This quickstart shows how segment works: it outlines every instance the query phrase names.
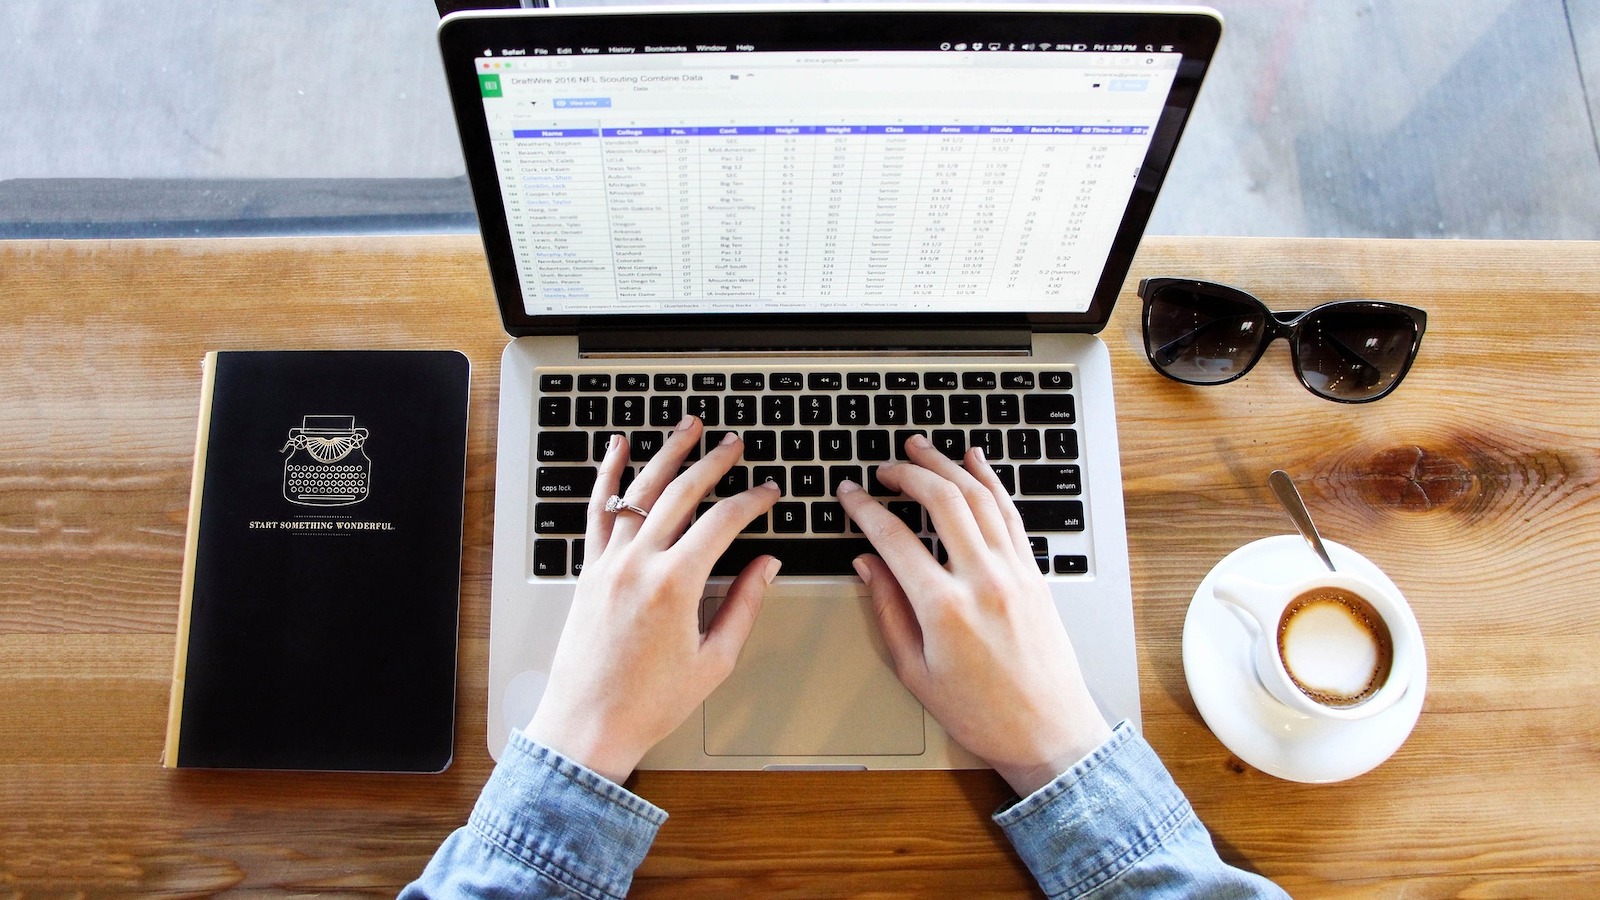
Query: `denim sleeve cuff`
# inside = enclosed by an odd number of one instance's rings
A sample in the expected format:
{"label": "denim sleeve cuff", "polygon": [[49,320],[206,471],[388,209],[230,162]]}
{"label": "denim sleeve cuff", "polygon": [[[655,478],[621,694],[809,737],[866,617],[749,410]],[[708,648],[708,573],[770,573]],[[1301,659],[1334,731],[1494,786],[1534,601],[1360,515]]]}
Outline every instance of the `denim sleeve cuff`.
{"label": "denim sleeve cuff", "polygon": [[1105,744],[1047,785],[993,816],[1048,897],[1076,897],[1107,884],[1157,850],[1169,837],[1194,818],[1192,809],[1154,752],[1127,722],[1122,722]]}
{"label": "denim sleeve cuff", "polygon": [[624,896],[667,814],[661,809],[589,769],[515,731],[483,791],[467,825],[495,847],[541,876],[581,896],[598,900]]}

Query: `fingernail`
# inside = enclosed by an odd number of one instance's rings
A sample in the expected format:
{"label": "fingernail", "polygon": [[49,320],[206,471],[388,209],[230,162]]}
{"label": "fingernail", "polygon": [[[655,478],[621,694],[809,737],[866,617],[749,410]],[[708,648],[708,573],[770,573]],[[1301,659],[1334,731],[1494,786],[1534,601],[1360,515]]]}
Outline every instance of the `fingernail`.
{"label": "fingernail", "polygon": [[685,415],[676,426],[676,431],[681,431],[688,430],[692,425],[696,418],[695,416],[689,415]]}
{"label": "fingernail", "polygon": [[987,463],[986,455],[981,447],[974,446],[972,450],[975,461],[981,463]]}
{"label": "fingernail", "polygon": [[861,490],[860,485],[850,480],[842,480],[836,489],[836,494],[846,494]]}
{"label": "fingernail", "polygon": [[607,451],[610,452],[617,450],[621,445],[623,439],[621,434],[612,434],[608,440]]}
{"label": "fingernail", "polygon": [[758,487],[772,489],[770,490],[781,492],[781,488],[773,478],[766,478]]}
{"label": "fingernail", "polygon": [[766,564],[763,570],[762,575],[766,583],[770,585],[778,574],[782,565],[781,561],[776,558],[772,558]]}
{"label": "fingernail", "polygon": [[930,441],[925,435],[919,434],[915,434],[908,441],[909,444],[920,449],[924,449],[932,446]]}
{"label": "fingernail", "polygon": [[871,579],[871,568],[866,564],[864,559],[858,557],[852,561],[853,567],[864,584],[870,585]]}
{"label": "fingernail", "polygon": [[739,439],[738,434],[731,431],[724,435],[720,443],[721,446],[731,445]]}

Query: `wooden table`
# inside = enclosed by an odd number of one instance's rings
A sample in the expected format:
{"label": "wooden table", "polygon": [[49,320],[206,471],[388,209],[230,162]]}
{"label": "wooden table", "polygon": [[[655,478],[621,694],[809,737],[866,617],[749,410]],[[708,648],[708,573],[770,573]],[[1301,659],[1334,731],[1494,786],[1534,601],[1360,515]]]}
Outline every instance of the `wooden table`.
{"label": "wooden table", "polygon": [[[498,355],[504,343],[476,237],[0,243],[0,896],[260,890],[392,892],[418,873],[438,842],[464,819],[492,764],[485,750],[485,684]],[[1298,896],[1572,896],[1594,892],[1600,877],[1600,305],[1600,244],[1150,239],[1105,337],[1115,361],[1146,731],[1230,861],[1272,877]],[[427,347],[463,349],[474,361],[456,762],[442,777],[168,771],[160,768],[202,352],[211,348]],[[1341,784],[1309,787],[1272,778],[1234,759],[1200,720],[1182,674],[1181,625],[1194,587],[1216,560],[1246,541],[1290,530],[1264,483],[1278,466],[1295,475],[1324,533],[1377,561],[1410,597],[1428,643],[1431,689],[1418,727],[1396,756],[1371,773]],[[992,772],[886,774],[641,773],[630,786],[673,813],[636,880],[637,896],[983,895],[1028,893],[1033,886],[988,816],[1008,792]],[[1133,284],[1148,274],[1188,274],[1242,285],[1283,309],[1341,296],[1383,296],[1429,309],[1430,326],[1417,366],[1395,396],[1357,408],[1315,399],[1294,381],[1281,343],[1243,383],[1201,390],[1157,377],[1141,357]]]}

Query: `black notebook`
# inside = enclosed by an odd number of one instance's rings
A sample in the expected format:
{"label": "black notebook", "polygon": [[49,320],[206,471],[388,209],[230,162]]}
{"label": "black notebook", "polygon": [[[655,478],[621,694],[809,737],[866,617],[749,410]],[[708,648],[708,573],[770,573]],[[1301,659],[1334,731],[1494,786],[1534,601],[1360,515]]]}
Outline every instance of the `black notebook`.
{"label": "black notebook", "polygon": [[181,767],[437,772],[452,758],[469,366],[463,354],[447,351],[241,351],[209,353],[205,364],[164,766]]}

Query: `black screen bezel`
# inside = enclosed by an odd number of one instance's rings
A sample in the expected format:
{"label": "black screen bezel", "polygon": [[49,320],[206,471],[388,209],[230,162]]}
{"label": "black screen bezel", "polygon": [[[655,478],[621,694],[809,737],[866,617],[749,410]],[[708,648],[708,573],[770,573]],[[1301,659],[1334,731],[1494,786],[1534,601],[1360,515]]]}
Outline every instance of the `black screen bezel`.
{"label": "black screen bezel", "polygon": [[706,328],[706,314],[619,314],[532,316],[526,312],[474,63],[488,49],[566,46],[752,44],[759,50],[926,50],[955,34],[1006,43],[1036,39],[1039,34],[1072,35],[1074,42],[1171,46],[1183,56],[1089,306],[1083,313],[716,313],[719,325],[746,331],[925,329],[957,328],[1097,332],[1106,326],[1221,34],[1221,18],[1205,9],[1100,11],[1002,8],[986,9],[861,9],[822,7],[810,9],[586,10],[534,10],[457,13],[441,21],[438,36],[491,276],[505,329],[513,336],[566,334],[609,329],[665,331]]}

